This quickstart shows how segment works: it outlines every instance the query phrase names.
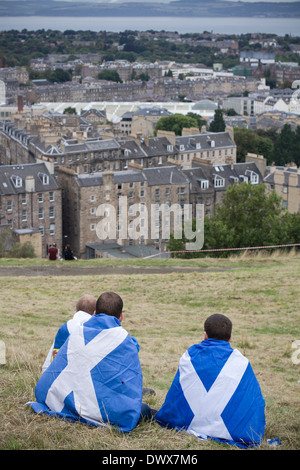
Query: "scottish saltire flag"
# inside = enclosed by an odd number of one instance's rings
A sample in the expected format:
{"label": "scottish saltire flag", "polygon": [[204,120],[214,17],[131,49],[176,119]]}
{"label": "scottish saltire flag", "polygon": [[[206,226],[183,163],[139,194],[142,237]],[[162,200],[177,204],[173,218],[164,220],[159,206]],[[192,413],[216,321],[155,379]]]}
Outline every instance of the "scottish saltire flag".
{"label": "scottish saltire flag", "polygon": [[101,426],[109,424],[115,426],[122,432],[129,432],[135,427],[140,417],[142,398],[142,374],[137,347],[131,337],[121,325],[117,318],[102,314],[91,316],[87,322],[75,325],[68,337],[49,366],[42,375],[35,388],[36,402],[29,403],[37,413],[45,413],[72,420],[79,420],[86,423]]}
{"label": "scottish saltire flag", "polygon": [[156,420],[162,425],[185,431],[203,439],[212,438],[242,447],[247,447],[259,444],[262,440],[265,427],[264,400],[260,388],[249,361],[236,349],[232,349],[228,342],[209,339],[191,347],[184,353],[179,362],[179,367],[163,405],[156,415]]}
{"label": "scottish saltire flag", "polygon": [[65,323],[59,328],[52,345],[48,353],[45,361],[42,368],[43,373],[50,364],[60,348],[65,342],[69,335],[78,324],[80,325],[87,321],[91,318],[91,315],[83,311],[77,311],[72,318]]}

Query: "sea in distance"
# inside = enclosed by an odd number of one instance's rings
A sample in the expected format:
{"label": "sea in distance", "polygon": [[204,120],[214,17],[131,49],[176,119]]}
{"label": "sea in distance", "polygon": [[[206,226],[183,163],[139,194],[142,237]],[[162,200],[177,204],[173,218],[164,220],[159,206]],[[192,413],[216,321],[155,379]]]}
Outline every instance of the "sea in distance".
{"label": "sea in distance", "polygon": [[4,17],[0,18],[0,31],[5,31],[14,29],[19,31],[26,29],[30,31],[34,31],[39,29],[64,31],[69,29],[76,30],[83,30],[117,32],[128,30],[145,31],[149,30],[162,31],[176,31],[180,34],[191,33],[201,33],[204,31],[223,34],[235,34],[258,33],[275,34],[279,36],[283,36],[287,34],[293,36],[300,36],[300,18],[287,18],[243,17],[239,18],[231,17],[222,18],[214,17],[193,18],[189,17],[180,18],[172,17],[69,17],[24,16],[20,17]]}

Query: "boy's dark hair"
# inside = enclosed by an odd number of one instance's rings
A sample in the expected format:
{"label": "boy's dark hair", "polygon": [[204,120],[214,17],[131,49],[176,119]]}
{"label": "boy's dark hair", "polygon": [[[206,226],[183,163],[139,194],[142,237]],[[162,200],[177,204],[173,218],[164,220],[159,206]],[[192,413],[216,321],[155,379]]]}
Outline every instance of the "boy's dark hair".
{"label": "boy's dark hair", "polygon": [[119,319],[121,315],[123,307],[123,302],[120,296],[117,294],[113,292],[105,292],[101,294],[97,300],[96,305],[96,314],[106,314],[112,316],[114,316]]}
{"label": "boy's dark hair", "polygon": [[214,314],[207,318],[204,324],[204,330],[207,334],[208,338],[211,338],[219,340],[229,341],[231,336],[232,328],[232,323],[230,319],[225,316],[221,314]]}

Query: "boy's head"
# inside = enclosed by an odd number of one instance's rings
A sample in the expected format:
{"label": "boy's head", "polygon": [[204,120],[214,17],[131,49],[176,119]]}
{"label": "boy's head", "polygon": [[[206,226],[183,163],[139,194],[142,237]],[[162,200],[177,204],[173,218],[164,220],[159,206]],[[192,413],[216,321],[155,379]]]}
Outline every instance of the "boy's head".
{"label": "boy's head", "polygon": [[93,315],[96,309],[96,303],[97,299],[91,295],[87,294],[85,295],[84,295],[77,301],[76,306],[76,312],[81,311],[91,314],[89,315]]}
{"label": "boy's head", "polygon": [[106,314],[111,316],[115,316],[117,318],[121,321],[123,316],[122,312],[123,306],[123,302],[120,296],[113,292],[104,292],[98,297],[96,304],[96,314]]}
{"label": "boy's head", "polygon": [[231,337],[232,327],[232,323],[229,318],[221,314],[214,314],[207,318],[204,324],[205,339],[210,338],[219,340],[230,341]]}

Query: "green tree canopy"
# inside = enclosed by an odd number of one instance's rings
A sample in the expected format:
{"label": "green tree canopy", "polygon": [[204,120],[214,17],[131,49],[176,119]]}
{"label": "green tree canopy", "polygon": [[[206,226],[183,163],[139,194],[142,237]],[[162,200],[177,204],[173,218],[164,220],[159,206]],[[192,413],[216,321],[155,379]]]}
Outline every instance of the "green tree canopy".
{"label": "green tree canopy", "polygon": [[192,117],[186,116],[178,113],[177,115],[176,113],[169,116],[160,118],[157,123],[155,127],[155,135],[157,132],[157,130],[161,130],[170,131],[174,132],[177,136],[181,136],[183,127],[184,128],[198,127],[198,123],[196,119]]}
{"label": "green tree canopy", "polygon": [[274,148],[272,140],[268,137],[264,137],[257,134],[251,129],[248,129],[240,127],[234,127],[234,140],[237,146],[237,162],[244,162],[247,153],[253,153],[262,155],[266,158],[268,163],[270,164],[273,162],[274,154]]}
{"label": "green tree canopy", "polygon": [[117,71],[116,70],[112,70],[106,69],[98,73],[98,79],[106,80],[110,81],[119,82],[123,83]]}
{"label": "green tree canopy", "polygon": [[226,126],[225,122],[223,118],[223,111],[220,109],[216,109],[215,111],[214,118],[209,127],[209,131],[212,132],[222,132],[224,131]]}
{"label": "green tree canopy", "polygon": [[[203,249],[220,249],[254,247],[298,243],[300,239],[300,216],[288,213],[282,206],[280,197],[273,191],[268,195],[265,190],[265,184],[255,185],[243,183],[228,187],[225,194],[221,205],[217,205],[214,215],[209,218],[205,218],[204,231],[204,244]],[[179,251],[184,249],[187,239],[178,240],[171,236],[168,246],[169,251]],[[208,253],[184,253],[179,256],[188,258],[192,257],[207,256]],[[233,251],[212,252],[211,256],[228,256]]]}

